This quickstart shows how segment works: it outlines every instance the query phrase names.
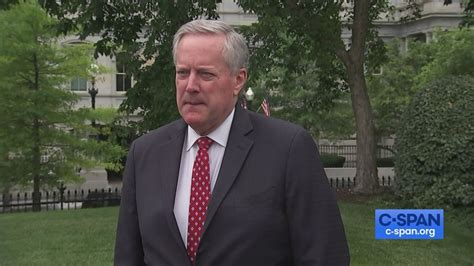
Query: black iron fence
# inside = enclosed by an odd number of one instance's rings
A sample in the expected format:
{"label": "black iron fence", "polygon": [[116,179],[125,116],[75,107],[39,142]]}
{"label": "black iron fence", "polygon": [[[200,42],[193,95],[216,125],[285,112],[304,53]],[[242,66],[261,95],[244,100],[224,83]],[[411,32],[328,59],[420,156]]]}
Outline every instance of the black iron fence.
{"label": "black iron fence", "polygon": [[[318,145],[319,153],[333,154],[344,157],[346,159],[343,167],[356,167],[357,153],[357,145]],[[389,158],[394,156],[393,151],[393,145],[377,145],[376,156],[378,158]]]}
{"label": "black iron fence", "polygon": [[[112,206],[119,206],[121,196],[120,191],[117,187],[116,189],[75,190],[60,189],[53,191],[40,192],[40,207],[41,211],[72,209],[88,208]],[[33,192],[24,192],[14,194],[2,195],[0,205],[0,213],[24,212],[33,211]]]}
{"label": "black iron fence", "polygon": [[[40,205],[41,211],[64,210],[86,208],[104,207],[111,206],[120,206],[121,192],[119,188],[112,189],[78,190],[69,190],[61,189],[53,191],[46,191],[40,193],[41,200]],[[0,205],[0,213],[27,212],[33,210],[33,192],[24,192],[14,194],[2,195]],[[353,187],[356,183],[356,178],[346,177],[344,178],[329,178],[329,183],[332,188],[337,189],[347,189]],[[389,189],[393,184],[393,177],[388,176],[379,178],[380,185]]]}
{"label": "black iron fence", "polygon": [[[356,178],[354,177],[342,177],[340,178],[329,178],[329,182],[331,187],[335,189],[339,189],[350,188],[354,187],[356,183]],[[379,184],[380,186],[389,188],[393,186],[394,180],[394,178],[390,176],[387,177],[383,176],[379,178]]]}

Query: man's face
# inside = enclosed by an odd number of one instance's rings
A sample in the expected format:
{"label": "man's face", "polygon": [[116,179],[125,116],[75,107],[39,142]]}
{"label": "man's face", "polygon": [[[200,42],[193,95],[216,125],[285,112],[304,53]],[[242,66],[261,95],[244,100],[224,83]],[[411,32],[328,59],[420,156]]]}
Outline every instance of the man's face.
{"label": "man's face", "polygon": [[222,51],[225,38],[224,35],[208,34],[187,34],[181,40],[176,51],[176,73],[177,105],[181,116],[195,131],[201,135],[207,135],[219,126],[231,112],[236,102],[237,96],[245,82],[247,77],[247,73],[245,69],[241,69],[238,73],[232,74],[222,55]]}

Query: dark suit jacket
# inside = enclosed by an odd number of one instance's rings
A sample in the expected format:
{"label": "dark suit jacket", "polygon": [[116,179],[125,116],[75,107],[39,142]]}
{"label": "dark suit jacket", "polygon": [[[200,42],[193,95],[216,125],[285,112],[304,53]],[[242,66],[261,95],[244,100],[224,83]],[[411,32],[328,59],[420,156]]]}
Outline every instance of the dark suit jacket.
{"label": "dark suit jacket", "polygon": [[[285,266],[298,265],[349,265],[349,254],[342,222],[333,192],[330,188],[313,139],[304,129],[292,124],[250,112],[237,106],[218,178],[209,205],[203,233],[197,253],[196,265],[222,266],[279,265]],[[122,199],[118,223],[115,253],[115,265],[191,265],[174,216],[173,209],[182,149],[187,125],[183,120],[178,120],[142,136],[133,143],[127,160],[123,183]]]}

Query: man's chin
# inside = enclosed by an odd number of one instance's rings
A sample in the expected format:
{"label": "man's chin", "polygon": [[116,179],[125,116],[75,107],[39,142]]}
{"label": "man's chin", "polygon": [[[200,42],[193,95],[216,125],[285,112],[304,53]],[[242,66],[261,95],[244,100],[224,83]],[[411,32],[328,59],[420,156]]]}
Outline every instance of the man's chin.
{"label": "man's chin", "polygon": [[194,128],[194,126],[198,127],[202,124],[204,120],[201,114],[193,113],[187,113],[182,116],[185,122],[189,125]]}

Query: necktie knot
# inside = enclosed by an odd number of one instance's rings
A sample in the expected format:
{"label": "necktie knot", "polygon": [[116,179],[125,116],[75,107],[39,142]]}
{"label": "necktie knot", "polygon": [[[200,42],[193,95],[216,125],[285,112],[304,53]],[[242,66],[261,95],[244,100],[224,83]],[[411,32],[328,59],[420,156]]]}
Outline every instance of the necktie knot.
{"label": "necktie knot", "polygon": [[213,140],[208,137],[200,137],[197,141],[199,149],[208,150],[211,145],[213,142]]}

